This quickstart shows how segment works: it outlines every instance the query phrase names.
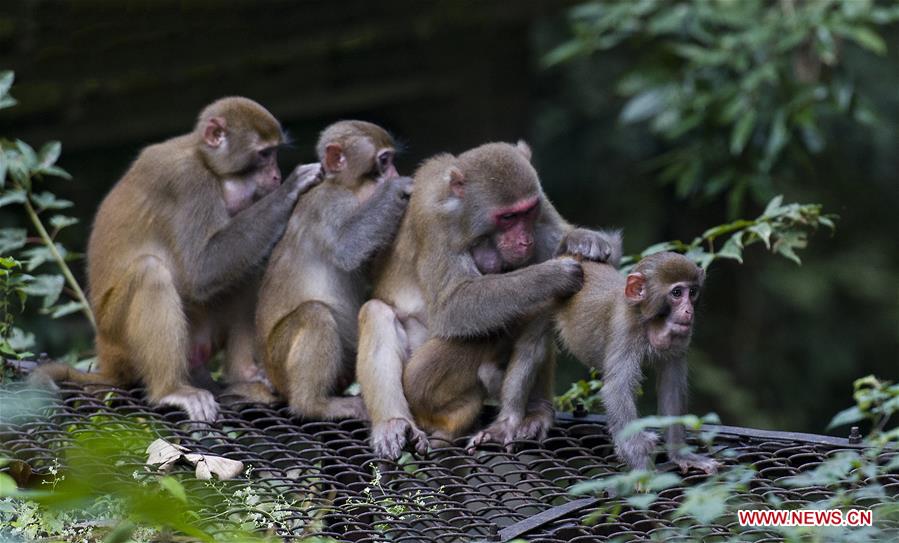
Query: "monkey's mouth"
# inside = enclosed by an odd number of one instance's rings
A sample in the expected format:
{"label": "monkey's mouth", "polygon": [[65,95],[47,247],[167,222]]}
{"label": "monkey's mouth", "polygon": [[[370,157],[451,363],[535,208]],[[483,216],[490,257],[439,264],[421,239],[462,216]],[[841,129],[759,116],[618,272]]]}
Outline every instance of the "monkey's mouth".
{"label": "monkey's mouth", "polygon": [[669,329],[672,335],[679,336],[685,336],[689,334],[693,325],[687,324],[672,322]]}

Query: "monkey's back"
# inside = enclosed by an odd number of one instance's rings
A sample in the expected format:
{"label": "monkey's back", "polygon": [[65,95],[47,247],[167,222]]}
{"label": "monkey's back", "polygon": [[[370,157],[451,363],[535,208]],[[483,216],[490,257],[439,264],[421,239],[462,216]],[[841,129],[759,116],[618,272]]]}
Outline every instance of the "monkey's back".
{"label": "monkey's back", "polygon": [[[92,300],[98,300],[107,286],[125,272],[135,259],[146,254],[179,261],[172,268],[180,270],[184,259],[196,254],[199,249],[191,245],[206,240],[204,233],[215,229],[226,216],[223,201],[220,206],[225,216],[220,217],[210,200],[221,199],[207,179],[189,166],[198,159],[192,154],[193,148],[187,142],[188,136],[181,136],[164,142],[146,147],[105,197],[98,208],[88,242],[87,256],[89,289]],[[183,205],[184,193],[189,189],[193,205]],[[183,254],[176,254],[170,249],[175,246],[184,247]],[[191,186],[186,186],[183,179],[190,179]]]}
{"label": "monkey's back", "polygon": [[603,338],[607,335],[602,332],[608,329],[614,316],[616,298],[623,296],[626,280],[614,267],[608,264],[584,261],[582,265],[584,273],[584,286],[580,291],[564,302],[556,314],[557,331],[565,347],[581,361],[599,370],[606,351],[607,345],[602,344]]}

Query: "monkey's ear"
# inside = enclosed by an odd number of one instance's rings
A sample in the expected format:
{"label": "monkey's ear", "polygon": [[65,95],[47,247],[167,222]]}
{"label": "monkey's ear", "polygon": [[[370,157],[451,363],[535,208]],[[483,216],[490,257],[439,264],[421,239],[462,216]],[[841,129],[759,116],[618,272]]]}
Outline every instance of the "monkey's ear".
{"label": "monkey's ear", "polygon": [[342,148],[339,144],[331,143],[326,146],[323,164],[325,169],[328,173],[332,173],[341,171],[347,166],[347,160]]}
{"label": "monkey's ear", "polygon": [[448,180],[450,187],[455,196],[461,198],[464,196],[465,181],[463,173],[457,167],[451,167],[446,174],[446,179]]}
{"label": "monkey's ear", "polygon": [[530,162],[532,157],[532,152],[530,146],[523,140],[518,140],[516,145],[516,149]]}
{"label": "monkey's ear", "polygon": [[646,280],[644,274],[637,272],[629,274],[626,279],[625,294],[626,299],[630,302],[635,303],[641,302],[645,297],[645,286]]}
{"label": "monkey's ear", "polygon": [[225,141],[226,133],[226,123],[224,118],[218,117],[213,117],[208,120],[204,129],[203,137],[206,144],[214,148],[218,148]]}

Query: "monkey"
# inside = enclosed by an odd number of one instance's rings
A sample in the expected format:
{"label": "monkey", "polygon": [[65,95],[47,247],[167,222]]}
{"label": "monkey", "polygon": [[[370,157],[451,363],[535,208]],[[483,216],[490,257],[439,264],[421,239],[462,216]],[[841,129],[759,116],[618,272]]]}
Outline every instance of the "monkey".
{"label": "monkey", "polygon": [[357,331],[356,317],[368,289],[366,267],[374,255],[392,241],[405,211],[413,185],[412,178],[399,176],[394,163],[396,147],[392,137],[381,127],[364,121],[341,121],[327,127],[321,134],[316,149],[325,180],[302,199],[290,220],[285,235],[274,250],[262,283],[256,318],[256,326],[266,371],[276,390],[287,399],[291,411],[300,416],[323,419],[348,418],[367,418],[361,397],[339,397],[340,390],[352,381],[355,370]]}
{"label": "monkey", "polygon": [[[586,365],[602,371],[603,385],[600,392],[618,457],[632,469],[649,469],[657,438],[654,433],[646,431],[622,438],[619,432],[638,416],[635,400],[636,388],[642,379],[641,366],[644,361],[652,362],[657,370],[657,385],[660,416],[679,416],[684,414],[687,388],[687,368],[686,355],[692,335],[695,306],[704,283],[705,272],[685,256],[671,252],[660,252],[643,258],[625,278],[610,264],[584,263],[585,283],[583,289],[561,304],[555,315],[557,332],[564,346]],[[710,474],[717,471],[719,463],[712,459],[684,451],[685,431],[682,425],[668,427],[666,438],[669,458],[684,471],[692,467]]]}
{"label": "monkey", "polygon": [[[252,352],[252,314],[228,315],[233,307],[245,312],[247,306],[234,298],[258,273],[282,234],[298,197],[320,181],[318,164],[298,166],[283,183],[276,155],[285,138],[278,120],[260,104],[244,97],[226,97],[205,106],[191,132],[145,148],[99,205],[88,242],[87,265],[89,301],[97,321],[96,344],[99,373],[84,374],[62,364],[43,365],[33,374],[32,382],[49,386],[60,380],[119,385],[144,384],[150,403],[182,408],[193,421],[207,422],[215,420],[219,408],[212,393],[189,384],[190,365],[206,362],[223,325],[233,319],[241,327],[228,340],[228,349],[245,355]],[[242,366],[224,369],[227,376],[255,373],[246,357],[226,356],[226,363]]]}
{"label": "monkey", "polygon": [[[545,311],[553,300],[569,296],[582,287],[582,266],[572,257],[555,257],[565,252],[593,260],[608,260],[613,247],[604,233],[573,227],[563,220],[543,193],[526,142],[516,144],[488,143],[455,156],[443,153],[423,162],[414,175],[415,189],[393,245],[379,255],[375,263],[373,297],[360,308],[357,375],[371,423],[371,445],[378,457],[397,458],[410,437],[417,452],[426,452],[429,437],[419,424],[443,438],[451,438],[472,424],[481,406],[484,391],[478,391],[480,375],[499,389],[500,411],[495,421],[472,438],[469,449],[489,440],[509,444],[512,440],[544,436],[554,418],[550,400],[552,382],[551,323]],[[457,402],[450,411],[438,413],[431,408],[442,402],[428,390]],[[465,361],[467,351],[479,359],[473,363],[441,364],[438,359]],[[452,349],[461,346],[462,353],[454,357]],[[417,417],[407,398],[412,395]],[[454,382],[462,383],[458,391],[452,388]]]}

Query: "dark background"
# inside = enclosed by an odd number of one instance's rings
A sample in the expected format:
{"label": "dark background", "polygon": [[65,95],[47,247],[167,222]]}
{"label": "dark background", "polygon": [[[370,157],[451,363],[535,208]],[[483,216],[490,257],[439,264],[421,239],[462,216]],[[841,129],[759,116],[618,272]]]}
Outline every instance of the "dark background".
{"label": "dark background", "polygon": [[[565,9],[574,3],[547,0],[458,2],[396,1],[293,2],[287,1],[13,1],[0,4],[0,67],[15,70],[17,107],[0,112],[0,135],[40,145],[49,140],[63,141],[61,164],[75,181],[52,180],[51,190],[77,204],[67,213],[83,219],[61,238],[70,249],[83,250],[95,206],[144,145],[189,131],[200,108],[222,95],[247,95],[268,107],[291,133],[296,147],[281,156],[282,170],[311,159],[318,130],[339,118],[361,118],[385,125],[406,146],[399,171],[411,174],[419,160],[440,151],[458,152],[491,140],[529,140],[547,193],[567,219],[583,225],[624,227],[626,252],[633,253],[661,240],[693,238],[708,227],[728,220],[723,205],[701,205],[677,198],[671,188],[658,185],[642,165],[664,148],[643,126],[619,124],[618,118],[624,99],[615,92],[615,80],[630,66],[632,51],[617,49],[550,69],[541,68],[538,59],[568,36]],[[827,145],[805,177],[779,188],[787,201],[818,202],[841,216],[836,234],[816,233],[799,266],[755,248],[748,251],[745,264],[717,263],[711,268],[691,358],[692,412],[716,411],[726,424],[820,432],[835,412],[851,403],[851,380],[872,372],[894,381],[899,375],[899,212],[899,132],[899,28],[883,29],[890,52],[883,58],[847,51],[849,66],[883,121],[874,129],[835,122],[826,127]],[[19,322],[38,335],[39,349],[54,356],[91,347],[90,329],[78,314],[53,322],[28,314]],[[575,361],[562,360],[557,389],[586,374]],[[10,208],[2,208],[0,226],[23,222]],[[746,216],[755,217],[761,209],[751,207]]]}

